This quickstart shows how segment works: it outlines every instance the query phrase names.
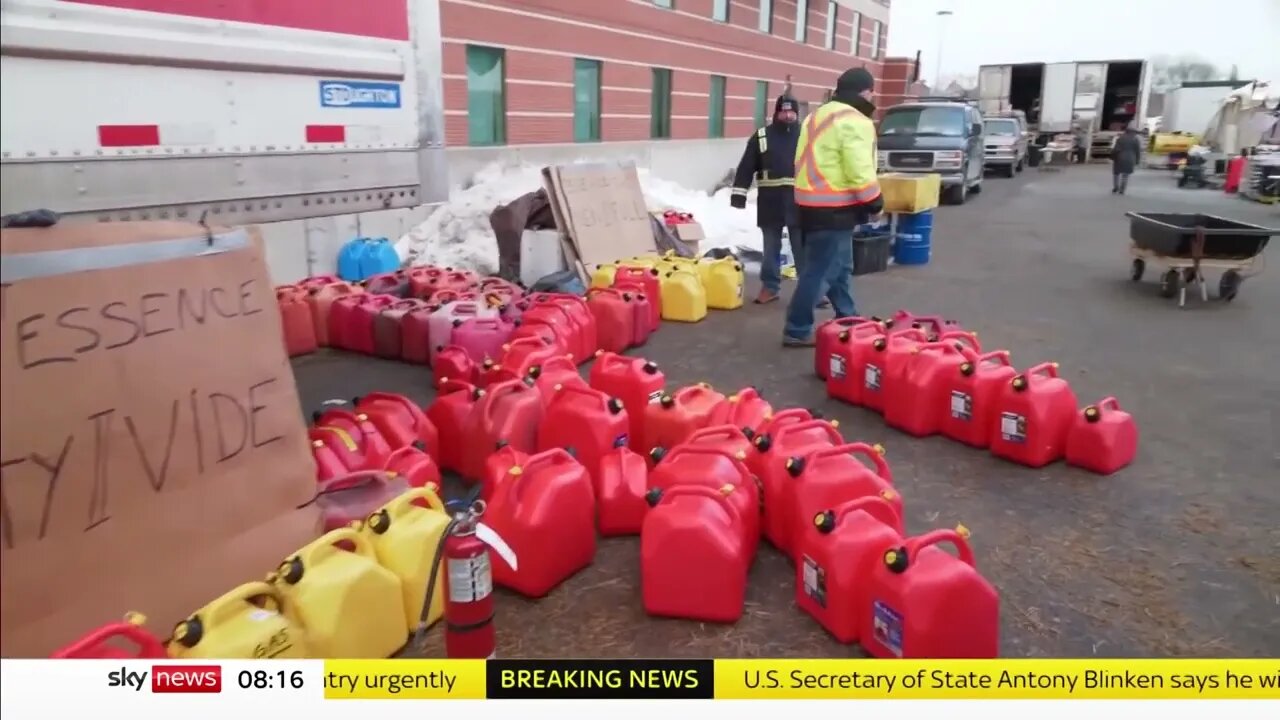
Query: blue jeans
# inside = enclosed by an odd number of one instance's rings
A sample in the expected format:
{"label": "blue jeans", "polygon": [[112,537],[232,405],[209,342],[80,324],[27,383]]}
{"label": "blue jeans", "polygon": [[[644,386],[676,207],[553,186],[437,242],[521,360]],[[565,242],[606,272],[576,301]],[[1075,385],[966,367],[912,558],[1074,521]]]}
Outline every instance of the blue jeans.
{"label": "blue jeans", "polygon": [[797,287],[788,305],[784,335],[796,339],[805,339],[813,332],[815,305],[824,294],[831,302],[837,317],[855,316],[856,310],[851,285],[853,262],[852,230],[820,230],[805,232],[803,244],[804,259],[799,268]]}
{"label": "blue jeans", "polygon": [[[780,258],[782,245],[782,226],[769,226],[761,228],[763,239],[763,257],[761,262],[760,277],[764,289],[777,294],[780,290],[781,276]],[[791,241],[793,256],[799,252],[797,245],[799,241],[800,233],[799,227],[788,227],[788,234]],[[796,258],[798,268],[799,258]]]}

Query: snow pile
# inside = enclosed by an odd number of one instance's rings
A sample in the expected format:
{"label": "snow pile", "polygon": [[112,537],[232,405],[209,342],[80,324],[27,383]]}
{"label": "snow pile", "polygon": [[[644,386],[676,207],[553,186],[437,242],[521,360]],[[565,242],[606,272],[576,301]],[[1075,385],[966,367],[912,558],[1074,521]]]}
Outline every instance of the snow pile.
{"label": "snow pile", "polygon": [[[398,240],[396,249],[403,261],[411,265],[434,265],[468,269],[487,274],[496,272],[498,265],[497,240],[488,221],[494,208],[542,187],[541,166],[493,163],[480,170],[467,185],[451,192],[450,199]],[[704,230],[703,250],[718,247],[761,249],[760,236],[755,224],[754,196],[745,210],[733,209],[729,203],[729,191],[726,187],[711,195],[653,176],[642,167],[638,174],[647,205],[654,211],[673,209],[692,213]]]}

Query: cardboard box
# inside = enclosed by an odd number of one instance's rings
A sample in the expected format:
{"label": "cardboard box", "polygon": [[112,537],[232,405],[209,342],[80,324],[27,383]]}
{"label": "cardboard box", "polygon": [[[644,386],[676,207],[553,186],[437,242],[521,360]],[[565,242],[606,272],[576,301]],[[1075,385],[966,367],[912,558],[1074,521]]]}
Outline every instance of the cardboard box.
{"label": "cardboard box", "polygon": [[939,204],[941,185],[941,177],[937,174],[912,175],[895,173],[888,173],[878,177],[884,204],[883,212],[894,213],[916,213],[936,208]]}
{"label": "cardboard box", "polygon": [[677,237],[682,241],[696,244],[705,240],[705,234],[700,224],[696,222],[691,222],[687,223],[681,223],[674,226]]}

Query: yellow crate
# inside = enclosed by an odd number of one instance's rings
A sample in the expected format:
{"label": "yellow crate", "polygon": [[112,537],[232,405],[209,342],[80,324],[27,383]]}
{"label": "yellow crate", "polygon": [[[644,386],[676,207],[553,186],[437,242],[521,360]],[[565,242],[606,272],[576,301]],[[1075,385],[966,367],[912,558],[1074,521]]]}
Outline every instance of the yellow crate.
{"label": "yellow crate", "polygon": [[916,213],[935,208],[939,205],[941,178],[939,174],[924,174],[920,175],[910,174],[889,173],[878,176],[883,197],[884,211],[891,213]]}

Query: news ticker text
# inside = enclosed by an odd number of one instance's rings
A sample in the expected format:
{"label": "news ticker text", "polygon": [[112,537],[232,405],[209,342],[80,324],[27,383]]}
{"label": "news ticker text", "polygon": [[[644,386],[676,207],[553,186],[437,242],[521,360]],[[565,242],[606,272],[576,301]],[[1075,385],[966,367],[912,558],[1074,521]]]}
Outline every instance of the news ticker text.
{"label": "news ticker text", "polygon": [[332,660],[306,663],[307,671],[287,662],[240,663],[224,677],[220,664],[137,665],[108,672],[108,686],[155,693],[221,693],[224,688],[265,693],[322,692],[325,699],[969,699],[1280,699],[1280,660],[709,660]]}

